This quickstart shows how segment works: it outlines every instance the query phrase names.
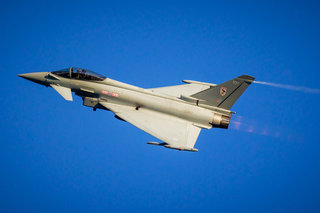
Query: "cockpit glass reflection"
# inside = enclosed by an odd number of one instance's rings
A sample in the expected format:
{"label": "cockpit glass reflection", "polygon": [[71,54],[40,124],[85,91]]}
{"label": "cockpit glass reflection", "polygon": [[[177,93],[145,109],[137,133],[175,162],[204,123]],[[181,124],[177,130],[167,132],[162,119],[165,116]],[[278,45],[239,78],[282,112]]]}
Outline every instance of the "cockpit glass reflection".
{"label": "cockpit glass reflection", "polygon": [[92,71],[86,69],[74,67],[70,67],[72,68],[68,68],[52,72],[52,73],[61,77],[75,79],[79,80],[94,81],[102,81],[107,78],[106,77],[102,75],[96,73]]}

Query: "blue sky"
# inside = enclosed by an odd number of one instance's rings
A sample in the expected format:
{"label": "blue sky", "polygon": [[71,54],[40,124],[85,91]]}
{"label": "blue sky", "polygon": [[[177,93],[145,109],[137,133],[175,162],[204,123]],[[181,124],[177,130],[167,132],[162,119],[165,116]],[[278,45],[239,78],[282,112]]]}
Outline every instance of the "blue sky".
{"label": "blue sky", "polygon": [[320,33],[320,5],[315,1],[245,1],[241,2],[187,1],[152,2],[148,1],[81,1],[55,2],[35,1],[3,1],[0,10],[1,33],[0,38],[0,53],[2,81],[0,87],[2,92],[0,128],[1,134],[0,165],[0,212],[199,212],[319,212],[320,171],[319,114],[320,95],[293,91],[253,84],[231,109],[237,112],[232,121],[241,121],[241,129],[236,129],[233,122],[228,130],[216,129],[202,131],[195,146],[199,153],[181,152],[148,145],[154,138],[130,125],[115,119],[111,112],[99,110],[95,112],[83,106],[80,97],[73,102],[65,102],[53,89],[40,86],[17,77],[20,73],[50,71],[71,66],[77,66],[87,68],[111,78],[146,88],[180,84],[183,79],[220,83],[243,74],[255,76],[257,80],[319,89]]}

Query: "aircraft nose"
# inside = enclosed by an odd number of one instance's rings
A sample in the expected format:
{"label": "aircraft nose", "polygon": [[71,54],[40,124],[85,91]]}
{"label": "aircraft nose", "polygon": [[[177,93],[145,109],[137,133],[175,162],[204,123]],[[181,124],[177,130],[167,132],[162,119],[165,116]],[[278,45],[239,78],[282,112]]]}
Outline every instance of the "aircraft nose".
{"label": "aircraft nose", "polygon": [[33,73],[19,74],[18,76],[33,82],[40,84],[46,85],[46,78],[45,78],[48,74],[48,72],[37,72]]}

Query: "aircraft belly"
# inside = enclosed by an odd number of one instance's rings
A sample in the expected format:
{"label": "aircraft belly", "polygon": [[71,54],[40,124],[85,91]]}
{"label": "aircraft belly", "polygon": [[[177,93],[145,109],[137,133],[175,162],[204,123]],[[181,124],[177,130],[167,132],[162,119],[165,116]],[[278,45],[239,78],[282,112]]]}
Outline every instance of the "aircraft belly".
{"label": "aircraft belly", "polygon": [[209,127],[211,122],[213,118],[213,113],[209,110],[205,109],[195,106],[178,101],[168,99],[147,94],[139,93],[140,92],[131,91],[125,90],[127,91],[119,91],[119,98],[110,98],[110,103],[123,104],[129,106],[137,107],[141,107],[152,110],[171,115],[202,125],[203,126]]}

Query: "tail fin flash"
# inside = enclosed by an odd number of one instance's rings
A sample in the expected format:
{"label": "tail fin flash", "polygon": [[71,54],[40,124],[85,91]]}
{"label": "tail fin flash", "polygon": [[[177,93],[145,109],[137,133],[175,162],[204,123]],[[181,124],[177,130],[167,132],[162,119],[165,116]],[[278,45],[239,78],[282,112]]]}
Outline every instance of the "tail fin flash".
{"label": "tail fin flash", "polygon": [[199,103],[202,104],[218,107],[226,109],[230,109],[233,105],[248,87],[254,80],[255,78],[251,76],[247,75],[243,75],[236,78],[215,86],[211,86],[210,88],[195,94],[194,94],[190,96],[199,99]]}

